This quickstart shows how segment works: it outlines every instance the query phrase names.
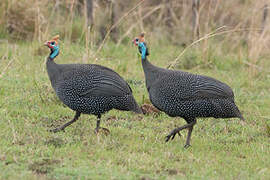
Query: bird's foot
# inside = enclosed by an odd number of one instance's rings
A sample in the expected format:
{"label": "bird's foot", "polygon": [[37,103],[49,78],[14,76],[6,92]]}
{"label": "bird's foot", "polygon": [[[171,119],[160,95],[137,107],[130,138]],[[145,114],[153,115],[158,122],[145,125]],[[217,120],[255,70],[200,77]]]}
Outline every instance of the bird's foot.
{"label": "bird's foot", "polygon": [[60,131],[64,131],[64,128],[60,127],[58,128],[57,128],[49,130],[51,132],[56,133]]}
{"label": "bird's foot", "polygon": [[240,125],[245,126],[247,125],[246,121],[240,120]]}
{"label": "bird's foot", "polygon": [[185,143],[184,148],[187,149],[192,146],[190,144],[186,144]]}
{"label": "bird's foot", "polygon": [[95,128],[95,134],[97,134],[101,133],[101,132],[105,134],[106,136],[110,134],[110,132],[107,128],[99,127],[100,128]]}
{"label": "bird's foot", "polygon": [[182,136],[180,132],[181,131],[175,131],[173,130],[170,134],[165,137],[166,138],[165,142],[169,142],[167,141],[172,140],[174,139],[176,134],[177,134],[181,137]]}

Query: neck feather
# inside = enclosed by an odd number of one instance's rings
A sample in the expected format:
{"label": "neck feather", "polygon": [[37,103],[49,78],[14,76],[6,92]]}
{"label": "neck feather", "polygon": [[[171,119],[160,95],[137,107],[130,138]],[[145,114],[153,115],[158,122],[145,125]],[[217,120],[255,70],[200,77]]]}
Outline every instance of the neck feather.
{"label": "neck feather", "polygon": [[147,89],[149,89],[153,83],[154,83],[156,79],[158,79],[161,74],[160,75],[161,71],[160,73],[161,68],[160,68],[156,66],[155,66],[148,61],[147,57],[144,58],[146,59],[142,59],[142,64],[145,76],[146,83]]}
{"label": "neck feather", "polygon": [[147,57],[143,58],[145,59],[141,59],[142,63],[142,64],[144,71],[152,71],[156,69],[157,68],[159,68],[155,66],[148,61]]}
{"label": "neck feather", "polygon": [[58,79],[61,72],[59,66],[59,65],[54,62],[54,59],[50,58],[50,55],[47,59],[46,66],[48,75],[50,79],[51,83],[53,87],[54,89],[55,87],[55,83],[56,85],[57,77]]}

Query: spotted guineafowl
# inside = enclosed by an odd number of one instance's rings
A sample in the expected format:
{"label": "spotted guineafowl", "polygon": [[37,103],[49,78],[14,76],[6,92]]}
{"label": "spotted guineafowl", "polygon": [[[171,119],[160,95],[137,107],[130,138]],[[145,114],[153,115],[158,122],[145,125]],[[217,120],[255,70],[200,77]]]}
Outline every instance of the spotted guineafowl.
{"label": "spotted guineafowl", "polygon": [[[92,64],[56,64],[54,60],[59,53],[59,46],[58,42],[59,36],[55,36],[52,40],[46,42],[45,45],[50,48],[51,52],[47,59],[46,63],[48,75],[52,86],[56,94],[63,103],[76,112],[76,113],[73,119],[60,127],[52,130],[52,132],[57,132],[63,130],[68,126],[75,122],[79,118],[81,114],[92,114],[97,116],[97,123],[95,131],[97,133],[100,128],[100,119],[102,114],[112,109],[115,109],[127,111],[132,111],[138,113],[142,113],[132,94],[132,90],[122,77],[112,70],[103,66]],[[104,130],[109,131],[107,129],[103,128]]]}
{"label": "spotted guineafowl", "polygon": [[180,135],[180,131],[184,129],[188,129],[188,132],[185,147],[190,147],[190,140],[193,127],[196,123],[196,118],[201,117],[228,118],[238,117],[242,120],[244,120],[240,112],[234,102],[234,95],[232,89],[227,85],[213,78],[181,71],[171,70],[160,68],[153,65],[147,60],[148,49],[144,40],[144,34],[140,34],[139,38],[134,38],[134,44],[138,46],[139,51],[141,55],[142,64],[146,81],[146,85],[149,95],[150,100],[155,107],[172,117],[176,117],[176,116],[184,118],[187,123],[186,125],[173,129],[170,134],[166,138],[166,142],[175,138],[176,133]]}

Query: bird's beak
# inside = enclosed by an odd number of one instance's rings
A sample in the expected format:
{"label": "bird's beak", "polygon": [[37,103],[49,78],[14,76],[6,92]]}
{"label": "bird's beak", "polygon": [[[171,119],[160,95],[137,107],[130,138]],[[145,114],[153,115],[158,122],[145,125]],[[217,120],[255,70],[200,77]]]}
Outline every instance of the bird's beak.
{"label": "bird's beak", "polygon": [[48,46],[48,42],[47,40],[44,44],[44,46]]}
{"label": "bird's beak", "polygon": [[138,46],[138,42],[137,44],[138,39],[136,38],[131,42],[136,46]]}

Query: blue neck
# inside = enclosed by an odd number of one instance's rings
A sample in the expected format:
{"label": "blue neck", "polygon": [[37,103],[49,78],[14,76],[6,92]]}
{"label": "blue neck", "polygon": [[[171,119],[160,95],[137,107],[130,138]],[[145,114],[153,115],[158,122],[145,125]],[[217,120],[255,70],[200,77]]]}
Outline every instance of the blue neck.
{"label": "blue neck", "polygon": [[54,59],[59,53],[59,48],[57,45],[51,53],[49,57],[52,59]]}
{"label": "blue neck", "polygon": [[142,42],[140,42],[139,45],[139,47],[141,51],[141,56],[142,60],[145,60],[146,58],[146,47],[144,43]]}

